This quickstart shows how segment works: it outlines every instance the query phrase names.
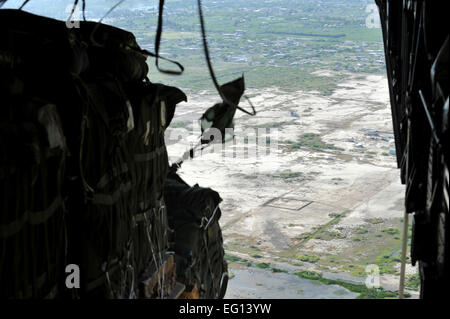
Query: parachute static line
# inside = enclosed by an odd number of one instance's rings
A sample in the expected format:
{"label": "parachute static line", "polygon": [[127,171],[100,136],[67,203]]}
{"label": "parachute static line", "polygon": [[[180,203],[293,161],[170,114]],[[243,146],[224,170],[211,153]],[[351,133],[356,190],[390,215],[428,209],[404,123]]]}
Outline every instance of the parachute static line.
{"label": "parachute static line", "polygon": [[[72,17],[75,12],[75,10],[78,4],[79,0],[74,0],[74,3],[72,7],[71,12],[69,16],[68,21],[71,21]],[[86,21],[85,12],[86,4],[85,0],[82,0],[82,10],[83,20]],[[121,2],[116,5],[109,11],[107,13],[105,16],[108,14],[117,6],[122,2],[124,1],[122,0]],[[103,20],[104,16],[103,18],[99,21]]]}
{"label": "parachute static line", "polygon": [[240,107],[236,104],[228,100],[225,96],[221,90],[214,72],[211,61],[208,47],[206,33],[204,20],[202,8],[201,0],[197,0],[199,16],[202,36],[203,46],[205,58],[211,78],[215,87],[223,101],[227,104],[247,114],[253,116],[257,114],[253,106],[248,97],[247,98],[252,108],[252,113],[251,113]]}
{"label": "parachute static line", "polygon": [[[203,15],[201,0],[197,0],[203,46],[204,53],[211,79],[219,95],[222,99],[222,104],[226,109],[222,115],[225,116],[229,112],[233,112],[239,110],[251,116],[256,116],[256,111],[249,97],[243,94],[245,88],[242,88],[242,92],[236,102],[232,101],[224,94],[223,89],[227,86],[239,80],[239,79],[225,84],[221,86],[219,86],[211,61],[207,41],[204,18]],[[171,170],[176,172],[181,166],[185,159],[193,159],[195,151],[200,147],[200,152],[209,145],[213,140],[209,139],[208,143],[202,143],[203,131],[196,145],[184,153],[182,157],[171,166]],[[252,108],[252,113],[238,106],[240,98],[242,94]],[[210,121],[211,125],[207,129],[214,126],[215,118]],[[205,118],[207,113],[211,108],[202,115],[201,121]],[[229,120],[231,125],[234,113]],[[222,132],[226,127],[220,128]],[[242,75],[241,79],[243,80],[244,76]],[[160,3],[165,1],[161,0]]]}
{"label": "parachute static line", "polygon": [[[155,39],[155,56],[154,54],[156,68],[162,73],[173,75],[181,75],[184,71],[184,67],[179,63],[173,60],[167,59],[168,58],[163,58],[159,56],[159,51],[161,39],[161,37],[163,29],[163,20],[164,0],[160,0],[159,3],[159,10],[157,27]],[[160,68],[159,64],[159,60],[160,58],[170,62],[176,65],[177,65],[180,70],[178,71],[164,69]]]}
{"label": "parachute static line", "polygon": [[[201,134],[198,141],[194,147],[184,153],[182,157],[172,165],[172,170],[176,171],[180,167],[184,160],[191,159],[194,157],[194,152],[199,150],[201,151],[212,143],[211,142],[217,143],[219,141],[209,138],[207,139],[203,137],[214,135],[210,130],[213,129],[219,130],[222,136],[221,143],[227,142],[227,135],[226,128],[234,128],[234,118],[237,108],[224,102],[214,105],[206,110],[200,119],[201,125]],[[242,76],[241,78],[227,83],[220,86],[220,90],[227,99],[233,101],[234,104],[238,104],[245,90],[244,77]]]}

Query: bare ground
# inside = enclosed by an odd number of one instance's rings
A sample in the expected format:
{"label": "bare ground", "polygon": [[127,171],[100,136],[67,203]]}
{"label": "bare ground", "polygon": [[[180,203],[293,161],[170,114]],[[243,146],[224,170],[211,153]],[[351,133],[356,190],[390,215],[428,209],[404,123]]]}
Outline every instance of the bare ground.
{"label": "bare ground", "polygon": [[[223,215],[221,221],[227,254],[252,262],[249,272],[257,263],[278,264],[291,272],[305,269],[327,274],[341,274],[343,279],[364,282],[366,265],[378,265],[381,275],[381,284],[385,289],[396,290],[398,286],[399,252],[401,241],[404,187],[400,182],[395,156],[395,151],[386,77],[369,75],[362,80],[360,75],[345,74],[337,90],[329,96],[323,96],[316,92],[287,92],[274,88],[248,91],[259,113],[254,117],[237,112],[235,149],[245,150],[244,132],[260,130],[258,136],[258,151],[266,153],[244,158],[238,152],[236,158],[232,156],[232,146],[226,146],[225,151],[206,149],[203,155],[184,163],[180,173],[187,182],[213,188],[221,194]],[[216,102],[216,96],[205,93],[178,107],[174,121],[181,127],[169,131],[167,144],[172,161],[182,155],[190,142],[195,141],[200,132],[191,130],[204,110]],[[238,294],[248,276],[239,269],[240,275],[231,280],[227,296],[246,297]],[[263,284],[260,291],[255,286],[251,296],[255,297],[268,296]],[[315,298],[317,294],[299,287],[300,295]],[[260,270],[266,273],[272,285],[277,284],[269,270]],[[277,148],[267,143],[266,137],[278,142]],[[408,273],[413,274],[417,271],[409,265]]]}

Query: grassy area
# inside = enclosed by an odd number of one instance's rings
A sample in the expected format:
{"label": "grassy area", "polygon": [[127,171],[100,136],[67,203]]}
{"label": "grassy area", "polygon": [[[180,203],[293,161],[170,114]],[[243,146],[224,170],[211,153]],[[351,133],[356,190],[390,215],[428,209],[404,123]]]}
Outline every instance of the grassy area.
{"label": "grassy area", "polygon": [[362,227],[358,227],[355,229],[355,233],[358,234],[364,234],[368,233],[368,230],[366,228]]}
{"label": "grassy area", "polygon": [[419,290],[420,284],[420,278],[419,273],[415,273],[417,274],[406,276],[405,281],[405,287],[408,289],[415,290]]}
{"label": "grassy area", "polygon": [[343,239],[347,237],[344,233],[339,232],[335,231],[324,231],[323,233],[316,235],[316,239],[326,240]]}
{"label": "grassy area", "polygon": [[257,240],[254,239],[247,236],[241,235],[237,235],[236,238],[231,241],[227,242],[225,246],[225,250],[230,252],[233,251],[248,255],[248,256],[257,255],[261,255],[261,250],[257,245]]}
{"label": "grassy area", "polygon": [[366,221],[372,224],[380,224],[384,222],[382,218],[372,218],[370,219],[369,219]]}
{"label": "grassy area", "polygon": [[341,271],[349,273],[354,276],[359,277],[365,277],[367,274],[364,267],[360,265],[354,264],[345,264],[343,265],[337,265],[341,267],[339,267],[339,271]]}
{"label": "grassy area", "polygon": [[343,287],[351,291],[359,294],[358,299],[376,299],[397,298],[398,294],[395,292],[388,291],[381,288],[368,288],[362,284],[349,283],[344,281],[324,278],[321,274],[311,271],[303,271],[294,273],[299,277],[305,279],[316,280],[324,284],[329,285],[338,285]]}
{"label": "grassy area", "polygon": [[266,263],[258,263],[257,262],[256,267],[263,269],[265,269],[270,268],[270,264]]}
{"label": "grassy area", "polygon": [[284,269],[274,268],[273,267],[269,269],[274,273],[288,273],[288,271]]}
{"label": "grassy area", "polygon": [[400,256],[399,249],[386,248],[381,254],[377,256],[375,260],[377,265],[379,266],[380,274],[398,274],[398,270],[394,267],[402,260],[400,260]]}
{"label": "grassy area", "polygon": [[289,248],[280,254],[281,257],[294,258],[298,255],[298,251],[302,248],[303,245],[311,239],[321,235],[323,232],[327,231],[330,226],[336,225],[344,217],[345,217],[348,212],[349,211],[345,211],[339,214],[330,214],[330,217],[332,217],[332,220],[318,228],[314,231],[309,233],[305,233],[301,235],[296,238],[299,242],[293,245]]}
{"label": "grassy area", "polygon": [[304,133],[297,142],[294,142],[289,140],[282,142],[290,149],[299,149],[303,147],[306,147],[311,148],[318,151],[323,150],[344,150],[341,148],[337,147],[332,144],[329,144],[322,141],[320,136],[319,134],[311,133]]}
{"label": "grassy area", "polygon": [[280,176],[281,178],[286,179],[295,178],[301,176],[301,173],[297,172],[289,172],[287,173],[281,173]]}
{"label": "grassy area", "polygon": [[384,229],[383,232],[388,234],[391,235],[396,235],[400,234],[400,230],[396,228],[387,228],[389,229]]}
{"label": "grassy area", "polygon": [[302,254],[295,256],[296,259],[301,261],[303,262],[316,263],[320,258],[314,255]]}
{"label": "grassy area", "polygon": [[242,262],[240,263],[244,262],[247,262],[248,260],[240,258],[240,257],[233,255],[225,254],[225,259],[230,262],[234,262],[237,263]]}

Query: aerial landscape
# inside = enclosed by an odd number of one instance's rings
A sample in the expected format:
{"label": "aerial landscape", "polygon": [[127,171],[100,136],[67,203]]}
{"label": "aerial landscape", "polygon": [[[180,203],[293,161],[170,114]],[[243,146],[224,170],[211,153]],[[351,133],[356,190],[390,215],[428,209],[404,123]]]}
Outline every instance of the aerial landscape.
{"label": "aerial landscape", "polygon": [[[399,280],[404,198],[404,187],[400,181],[397,165],[381,30],[370,27],[366,23],[375,2],[363,0],[225,0],[203,2],[209,48],[214,69],[221,84],[244,75],[247,94],[258,114],[251,116],[238,111],[235,118],[235,140],[218,147],[209,147],[193,159],[184,162],[179,172],[186,182],[212,188],[223,198],[221,223],[230,278],[225,298],[397,298]],[[203,52],[196,1],[192,0],[166,1],[160,54],[181,63],[186,68],[182,76],[172,76],[158,73],[152,59],[148,58],[149,80],[179,87],[188,95],[188,102],[179,104],[170,128],[166,132],[166,142],[171,162],[175,161],[198,140],[200,130],[198,120],[207,108],[220,101],[209,76]],[[158,1],[128,0],[118,6],[103,21],[134,33],[140,46],[153,52],[158,14]],[[406,268],[406,297],[417,298],[419,282],[417,271],[408,258]],[[116,1],[100,0],[88,3],[85,14],[88,19],[99,20]],[[67,1],[45,13],[31,1],[28,10],[61,19],[67,19],[67,7],[73,2]],[[368,287],[367,278],[375,274],[379,279],[379,287]],[[242,98],[240,106],[251,109],[246,101]],[[165,68],[176,68],[167,62],[161,62]],[[13,8],[20,1],[12,1],[7,4]]]}

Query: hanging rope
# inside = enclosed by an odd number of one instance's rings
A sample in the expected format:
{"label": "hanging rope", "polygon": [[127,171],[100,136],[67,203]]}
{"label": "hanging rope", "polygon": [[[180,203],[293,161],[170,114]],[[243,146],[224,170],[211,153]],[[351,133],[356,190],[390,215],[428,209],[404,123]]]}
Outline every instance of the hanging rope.
{"label": "hanging rope", "polygon": [[82,0],[82,10],[83,20],[86,21],[85,13],[86,7],[86,0]]}
{"label": "hanging rope", "polygon": [[220,85],[219,85],[213,69],[209,52],[206,35],[205,25],[203,15],[201,0],[197,0],[199,16],[202,36],[203,46],[205,57],[209,72],[214,85],[217,91],[224,102],[229,105],[236,108],[245,113],[252,116],[257,115],[254,107],[247,96],[245,96],[247,100],[250,104],[252,108],[252,112],[249,112],[230,101],[226,98],[220,89]]}
{"label": "hanging rope", "polygon": [[[181,75],[184,71],[184,67],[179,63],[175,61],[165,58],[160,57],[159,54],[160,45],[162,32],[163,28],[163,16],[164,4],[164,0],[160,0],[159,3],[159,10],[157,28],[155,39],[155,54],[150,56],[155,56],[155,64],[157,69],[161,72],[166,74],[177,75]],[[175,64],[176,65],[177,65],[180,70],[179,71],[163,69],[159,67],[159,60],[160,58]]]}
{"label": "hanging rope", "polygon": [[[126,0],[121,0],[118,2],[106,12],[106,14],[98,21],[96,25],[92,31],[90,35],[90,39],[93,44],[100,46],[102,46],[95,41],[94,36],[95,33],[98,28],[103,20],[117,7]],[[71,15],[69,18],[69,19],[71,18],[72,14]],[[78,0],[76,0],[74,1],[78,2]],[[74,8],[73,9],[74,11]]]}
{"label": "hanging rope", "polygon": [[[23,10],[22,9],[29,1],[30,0],[25,0],[19,8],[19,10]],[[3,1],[6,2],[6,1],[7,0]]]}

